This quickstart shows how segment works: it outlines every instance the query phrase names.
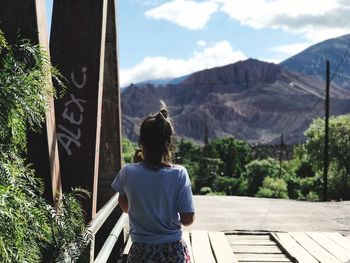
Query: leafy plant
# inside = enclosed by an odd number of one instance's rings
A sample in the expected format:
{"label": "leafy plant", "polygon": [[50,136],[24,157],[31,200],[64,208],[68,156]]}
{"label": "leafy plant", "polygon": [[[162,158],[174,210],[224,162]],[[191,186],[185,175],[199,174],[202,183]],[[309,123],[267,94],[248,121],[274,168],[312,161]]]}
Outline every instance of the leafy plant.
{"label": "leafy plant", "polygon": [[2,32],[0,32],[0,128],[0,144],[4,147],[9,147],[13,150],[18,150],[23,151],[26,147],[26,133],[28,128],[35,131],[39,131],[43,122],[45,117],[45,113],[48,108],[48,97],[57,94],[48,78],[50,74],[58,81],[60,94],[64,92],[65,87],[60,80],[60,74],[51,65],[48,55],[39,46],[31,45],[27,40],[22,40],[18,43],[10,46],[6,42]]}
{"label": "leafy plant", "polygon": [[122,139],[122,147],[124,162],[127,163],[132,163],[133,161],[134,155],[137,148],[137,144],[134,142],[125,137],[124,136]]}
{"label": "leafy plant", "polygon": [[268,176],[264,179],[262,187],[259,188],[259,190],[256,195],[257,197],[261,197],[276,198],[288,199],[288,197],[287,184],[284,179],[278,178],[272,178]]}
{"label": "leafy plant", "polygon": [[45,262],[66,262],[68,258],[70,262],[75,262],[84,258],[86,259],[89,256],[81,252],[86,252],[92,239],[92,234],[86,229],[84,221],[85,215],[78,200],[82,198],[86,198],[90,196],[90,193],[82,189],[78,188],[69,193],[65,194],[58,201],[55,209],[51,207],[49,209],[51,232],[51,242],[46,245],[44,258],[46,259]]}
{"label": "leafy plant", "polygon": [[[340,187],[337,192],[331,191],[329,197],[337,199],[350,199],[350,124],[350,115],[342,115],[335,117],[331,117],[329,121],[329,146],[330,168],[330,179],[329,181],[330,189],[337,188],[331,184],[335,184]],[[322,171],[324,158],[324,119],[316,118],[305,133],[309,138],[305,145],[306,150],[310,160],[315,170]],[[332,174],[331,168],[336,169],[336,172]],[[339,190],[340,194],[337,193]]]}
{"label": "leafy plant", "polygon": [[73,262],[79,258],[82,250],[87,247],[91,238],[85,229],[82,209],[76,196],[86,192],[79,189],[64,195],[58,202],[56,209],[47,204],[43,197],[43,183],[35,176],[35,172],[25,161],[23,157],[26,151],[26,139],[28,129],[39,131],[48,109],[48,97],[57,94],[48,79],[50,72],[60,85],[60,92],[65,91],[59,74],[51,65],[47,54],[38,46],[33,46],[27,41],[23,40],[14,45],[8,45],[1,30],[0,33],[0,223],[0,262],[10,263],[15,262],[62,262],[68,259]]}

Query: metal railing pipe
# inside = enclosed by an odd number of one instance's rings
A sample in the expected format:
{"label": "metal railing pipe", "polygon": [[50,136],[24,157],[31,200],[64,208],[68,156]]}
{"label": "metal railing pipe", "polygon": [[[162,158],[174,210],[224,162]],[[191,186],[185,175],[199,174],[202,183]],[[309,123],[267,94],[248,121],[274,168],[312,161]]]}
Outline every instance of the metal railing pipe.
{"label": "metal railing pipe", "polygon": [[126,224],[128,218],[128,214],[123,213],[110,233],[103,246],[97,256],[94,262],[95,263],[106,263],[114,247],[115,243],[116,243],[121,232]]}
{"label": "metal railing pipe", "polygon": [[117,193],[113,195],[105,205],[101,208],[93,219],[89,222],[88,227],[88,229],[94,236],[100,228],[118,204],[118,201],[119,193]]}

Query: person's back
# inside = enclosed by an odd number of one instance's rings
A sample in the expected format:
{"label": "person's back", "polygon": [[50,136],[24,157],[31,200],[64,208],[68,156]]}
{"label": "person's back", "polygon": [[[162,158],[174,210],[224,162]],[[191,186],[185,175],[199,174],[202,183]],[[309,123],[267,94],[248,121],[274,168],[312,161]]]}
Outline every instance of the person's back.
{"label": "person's back", "polygon": [[124,166],[120,173],[119,180],[122,180],[121,185],[123,185],[125,193],[113,185],[115,190],[128,196],[128,212],[131,224],[130,234],[134,242],[153,244],[158,244],[177,241],[181,239],[181,225],[179,213],[188,213],[194,211],[191,200],[190,189],[191,185],[185,168],[181,166],[165,167],[155,170],[148,168],[142,163],[137,163]]}
{"label": "person's back", "polygon": [[141,126],[140,141],[144,160],[140,163],[126,164],[119,172],[112,185],[113,189],[119,192],[119,202],[123,211],[129,213],[130,233],[133,244],[128,257],[128,262],[189,262],[188,250],[182,238],[181,223],[187,225],[193,223],[194,212],[190,179],[185,168],[179,165],[174,165],[170,163],[173,129],[170,122],[167,118],[167,111],[163,109],[157,115],[146,118]]}

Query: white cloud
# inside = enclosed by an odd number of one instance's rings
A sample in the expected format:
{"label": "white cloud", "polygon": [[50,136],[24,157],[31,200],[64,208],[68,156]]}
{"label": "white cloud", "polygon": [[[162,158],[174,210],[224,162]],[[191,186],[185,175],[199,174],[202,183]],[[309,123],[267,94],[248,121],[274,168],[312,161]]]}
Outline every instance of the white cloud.
{"label": "white cloud", "polygon": [[197,42],[197,44],[199,47],[203,47],[206,46],[206,41],[202,40],[201,40]]}
{"label": "white cloud", "polygon": [[153,9],[149,10],[145,14],[147,18],[162,19],[170,21],[188,29],[195,30],[204,28],[207,22],[210,18],[211,14],[215,13],[218,9],[218,4],[214,2],[210,1],[202,2],[197,2],[190,0],[174,0],[161,5]]}
{"label": "white cloud", "polygon": [[331,37],[335,37],[350,32],[350,20],[348,19],[350,12],[350,1],[348,0],[267,0],[208,0],[221,4],[220,11],[228,14],[232,19],[237,20],[243,25],[258,29],[270,28],[275,29],[280,29],[305,36],[308,40],[314,43]]}
{"label": "white cloud", "polygon": [[246,59],[246,56],[240,51],[235,50],[228,41],[222,41],[216,43],[212,46],[205,47],[202,52],[194,52],[190,58],[186,59],[176,59],[165,57],[145,57],[141,63],[129,69],[121,69],[120,74],[120,85],[125,86],[131,83],[135,83],[151,79],[171,78],[189,74],[203,69],[226,65],[237,61]]}
{"label": "white cloud", "polygon": [[178,24],[178,25],[192,30],[204,28],[213,13],[219,12],[226,13],[234,20],[239,21],[241,25],[247,26],[256,29],[279,29],[301,35],[310,41],[314,43],[344,34],[350,33],[350,0],[206,0],[202,1],[188,0],[172,0],[157,6],[157,7],[146,12],[147,18],[162,19]]}

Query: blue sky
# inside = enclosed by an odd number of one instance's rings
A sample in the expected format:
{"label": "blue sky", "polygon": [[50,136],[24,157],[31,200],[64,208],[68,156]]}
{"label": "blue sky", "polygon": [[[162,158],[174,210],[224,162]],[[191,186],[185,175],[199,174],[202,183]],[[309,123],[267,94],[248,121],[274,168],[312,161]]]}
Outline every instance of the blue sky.
{"label": "blue sky", "polygon": [[[277,63],[301,51],[311,45],[326,39],[350,33],[350,0],[171,0],[118,0],[117,4],[119,35],[119,52],[120,78],[122,86],[150,79],[170,78],[185,75],[199,70],[228,64],[251,57],[266,61]],[[52,0],[47,0],[48,16],[52,7]]]}

